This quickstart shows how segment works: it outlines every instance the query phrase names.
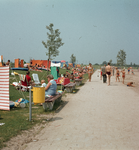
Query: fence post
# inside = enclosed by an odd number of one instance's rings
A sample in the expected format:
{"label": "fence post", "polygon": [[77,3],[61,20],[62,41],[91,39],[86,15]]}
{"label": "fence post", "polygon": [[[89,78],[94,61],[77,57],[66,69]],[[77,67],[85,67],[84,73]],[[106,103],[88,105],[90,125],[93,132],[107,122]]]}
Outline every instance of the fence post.
{"label": "fence post", "polygon": [[33,120],[32,119],[32,99],[31,92],[31,88],[29,88],[29,121]]}

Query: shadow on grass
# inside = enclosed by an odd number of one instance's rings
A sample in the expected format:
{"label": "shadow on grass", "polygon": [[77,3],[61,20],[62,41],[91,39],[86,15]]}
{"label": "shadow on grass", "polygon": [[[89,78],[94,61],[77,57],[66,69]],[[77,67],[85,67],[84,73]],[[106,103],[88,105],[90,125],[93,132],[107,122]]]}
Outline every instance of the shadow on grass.
{"label": "shadow on grass", "polygon": [[10,111],[14,111],[21,110],[22,111],[23,110],[27,110],[28,108],[28,106],[26,106],[23,108],[22,109],[19,105],[19,107],[15,107],[10,109]]}
{"label": "shadow on grass", "polygon": [[81,89],[74,89],[73,91],[75,92],[70,94],[74,94],[79,93],[77,92]]}
{"label": "shadow on grass", "polygon": [[59,106],[57,102],[55,105],[57,105],[57,108],[55,109],[55,106],[54,108],[56,111],[55,112],[55,113],[59,113],[68,103],[68,101],[61,101]]}
{"label": "shadow on grass", "polygon": [[85,84],[85,83],[81,83],[80,86],[86,85]]}

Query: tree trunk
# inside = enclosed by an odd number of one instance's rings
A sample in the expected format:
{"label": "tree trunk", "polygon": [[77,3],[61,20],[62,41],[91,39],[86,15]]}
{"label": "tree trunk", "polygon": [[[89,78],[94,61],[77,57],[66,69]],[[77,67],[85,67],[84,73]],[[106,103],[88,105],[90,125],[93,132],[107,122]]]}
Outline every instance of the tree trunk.
{"label": "tree trunk", "polygon": [[47,74],[48,76],[48,72],[49,64],[49,59],[48,57],[47,69]]}
{"label": "tree trunk", "polygon": [[50,57],[50,50],[49,48],[49,53],[47,66],[47,76],[48,74],[49,63]]}

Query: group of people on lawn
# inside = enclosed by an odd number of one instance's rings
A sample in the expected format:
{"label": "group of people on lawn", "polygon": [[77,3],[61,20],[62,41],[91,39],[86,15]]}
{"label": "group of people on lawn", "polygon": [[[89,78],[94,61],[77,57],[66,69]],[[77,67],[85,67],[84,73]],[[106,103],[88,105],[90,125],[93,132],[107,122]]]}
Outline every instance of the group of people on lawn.
{"label": "group of people on lawn", "polygon": [[[37,71],[42,72],[41,68],[42,69],[47,69],[45,68],[47,67],[42,64],[40,65],[36,63],[34,66],[32,63],[32,61],[30,61],[30,65],[26,65],[26,69],[27,68],[31,71]],[[52,71],[50,69],[47,70]]]}
{"label": "group of people on lawn", "polygon": [[[75,79],[83,79],[83,75],[86,73],[88,73],[88,78],[90,83],[91,81],[91,77],[94,71],[93,67],[91,63],[89,63],[89,66],[70,68],[71,73],[68,71],[64,74],[63,75],[59,74],[59,78],[61,78],[61,84],[64,80],[64,78],[69,78],[71,82],[75,82]],[[120,78],[120,73],[122,73],[123,83],[124,85],[125,73],[125,69],[124,69],[120,71],[119,70],[117,67],[111,67],[110,64],[109,62],[107,66],[105,64],[104,66],[100,68],[100,80],[103,76],[103,82],[106,82],[106,79],[109,86],[110,84],[110,78],[112,75],[113,73],[113,76],[116,68],[116,83],[118,79],[119,83],[120,81],[119,76]],[[57,84],[54,79],[52,75],[49,75],[47,76],[48,84],[45,83],[45,80],[41,80],[42,87],[45,87],[45,95],[55,95],[57,87]],[[31,72],[27,71],[25,81],[21,83],[23,84],[21,85],[28,86],[35,86],[34,82],[32,81],[31,80],[30,73]],[[41,67],[42,68],[46,66],[40,66],[37,64],[36,63],[34,67],[32,64],[32,62],[31,61],[29,66],[27,66],[29,69],[30,70],[42,71],[38,69]],[[132,74],[134,74],[133,70],[132,68],[129,67],[128,69],[128,73],[129,75],[130,71],[132,69]],[[133,82],[130,82],[126,85],[129,86],[133,86]],[[10,63],[10,60],[8,60],[6,64],[7,65],[11,64]]]}
{"label": "group of people on lawn", "polygon": [[[52,75],[47,75],[48,84],[45,83],[45,80],[41,80],[41,86],[44,87],[45,87],[45,95],[50,95],[52,96],[56,94],[57,84]],[[81,68],[74,68],[73,70],[72,68],[72,73],[69,73],[69,71],[66,71],[66,73],[62,75],[59,75],[62,80],[64,80],[64,78],[69,78],[71,82],[74,82],[75,79],[83,79],[83,76],[85,72],[85,69]],[[23,86],[33,86],[31,87],[35,86],[35,84],[31,79],[30,75],[30,71],[27,71],[26,74],[25,81],[23,82],[22,83]]]}
{"label": "group of people on lawn", "polygon": [[[51,75],[47,75],[48,84],[45,83],[45,80],[41,80],[41,87],[45,87],[45,95],[55,95],[57,87],[57,85],[55,81],[53,80],[53,76]],[[25,86],[33,86],[31,87],[35,86],[35,84],[32,80],[31,82],[30,72],[28,71],[27,71],[25,79],[25,81],[22,81],[22,85]]]}

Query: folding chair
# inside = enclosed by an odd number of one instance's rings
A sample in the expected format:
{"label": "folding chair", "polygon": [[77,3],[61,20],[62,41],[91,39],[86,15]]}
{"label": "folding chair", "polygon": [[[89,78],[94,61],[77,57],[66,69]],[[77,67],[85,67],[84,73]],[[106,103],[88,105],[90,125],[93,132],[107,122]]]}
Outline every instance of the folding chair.
{"label": "folding chair", "polygon": [[38,74],[32,74],[33,79],[35,84],[39,85],[40,84],[41,84],[39,80]]}

